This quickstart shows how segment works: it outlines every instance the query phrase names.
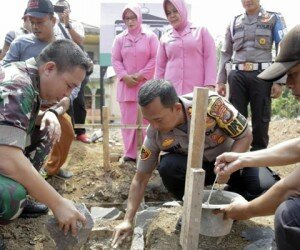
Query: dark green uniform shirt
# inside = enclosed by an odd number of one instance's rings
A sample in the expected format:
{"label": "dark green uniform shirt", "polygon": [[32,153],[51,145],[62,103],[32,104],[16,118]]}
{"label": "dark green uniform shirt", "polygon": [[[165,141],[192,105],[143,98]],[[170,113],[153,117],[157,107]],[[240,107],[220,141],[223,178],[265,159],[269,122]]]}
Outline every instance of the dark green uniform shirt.
{"label": "dark green uniform shirt", "polygon": [[8,145],[17,147],[24,150],[26,143],[26,137],[32,133],[39,110],[40,105],[39,94],[39,79],[36,65],[34,60],[30,59],[28,61],[22,62],[11,63],[1,67],[0,70],[0,145]]}

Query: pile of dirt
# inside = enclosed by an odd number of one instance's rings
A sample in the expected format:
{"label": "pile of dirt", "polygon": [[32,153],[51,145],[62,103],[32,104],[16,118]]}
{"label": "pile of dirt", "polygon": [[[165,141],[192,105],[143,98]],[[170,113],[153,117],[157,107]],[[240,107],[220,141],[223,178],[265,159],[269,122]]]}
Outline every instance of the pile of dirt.
{"label": "pile of dirt", "polygon": [[[128,196],[128,192],[132,178],[135,172],[135,167],[122,165],[118,162],[112,163],[110,169],[105,170],[103,166],[102,147],[102,143],[98,142],[93,144],[84,144],[74,140],[65,168],[73,172],[74,176],[69,180],[65,181],[54,177],[48,180],[51,185],[60,193],[65,197],[79,203],[85,203],[87,207],[100,206],[124,208]],[[0,227],[0,235],[4,235],[5,243],[8,249],[55,249],[47,231],[44,227],[45,222],[49,219],[50,215],[46,215],[35,219],[18,219],[8,225]],[[180,249],[179,242],[179,235],[175,231],[175,225],[181,213],[181,208],[175,208],[173,209],[163,209],[156,219],[150,224],[146,239],[146,249]],[[244,222],[237,222],[233,224],[232,232],[228,235],[218,239],[201,236],[199,246],[202,249],[242,249],[248,242],[241,237],[241,231],[248,227],[258,226],[261,227],[273,227],[273,216],[266,217],[257,218]],[[300,133],[299,123],[295,120],[284,120],[272,121],[270,125],[270,146],[288,139],[298,137]],[[148,186],[144,201],[162,201],[171,200],[171,196],[163,186],[157,172],[155,172]],[[121,138],[120,133],[116,130],[111,139],[111,152],[121,156],[122,152],[122,145],[118,142]],[[273,168],[283,177],[290,173],[298,164],[294,164],[281,168]]]}

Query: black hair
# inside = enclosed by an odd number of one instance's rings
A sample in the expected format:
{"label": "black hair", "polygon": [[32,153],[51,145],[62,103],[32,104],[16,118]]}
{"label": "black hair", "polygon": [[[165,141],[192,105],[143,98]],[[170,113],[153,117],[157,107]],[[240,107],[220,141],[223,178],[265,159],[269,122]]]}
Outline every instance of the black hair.
{"label": "black hair", "polygon": [[64,0],[57,0],[59,1],[55,4],[59,5],[66,6],[69,11],[71,11],[70,5],[68,1]]}
{"label": "black hair", "polygon": [[64,72],[72,69],[77,66],[81,67],[85,70],[88,75],[92,69],[92,65],[90,60],[78,45],[72,41],[67,39],[61,39],[53,42],[46,46],[39,55],[36,60],[38,67],[45,63],[52,61],[56,64],[58,72]]}
{"label": "black hair", "polygon": [[139,91],[138,96],[138,102],[141,107],[145,107],[146,106],[150,103],[156,98],[159,97],[162,105],[167,108],[172,108],[179,100],[178,96],[175,89],[171,83],[171,82],[166,80],[160,79],[161,80],[156,79],[158,80],[150,80],[145,83],[141,88]]}

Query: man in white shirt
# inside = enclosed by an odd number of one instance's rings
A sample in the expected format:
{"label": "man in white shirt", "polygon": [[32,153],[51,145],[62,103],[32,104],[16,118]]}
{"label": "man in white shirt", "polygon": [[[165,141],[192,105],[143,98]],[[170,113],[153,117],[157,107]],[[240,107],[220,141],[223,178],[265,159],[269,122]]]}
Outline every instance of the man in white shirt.
{"label": "man in white shirt", "polygon": [[[59,20],[55,26],[54,31],[55,35],[57,39],[71,39],[82,48],[83,48],[84,39],[85,35],[83,25],[79,22],[70,19],[70,11],[71,13],[70,4],[65,0],[60,0],[55,4],[58,6],[64,6],[63,12],[57,12]],[[81,88],[76,99],[74,99],[71,111],[71,115],[75,124],[85,124],[86,114],[84,95],[84,88],[88,81],[88,78],[85,78],[81,85]],[[90,139],[87,137],[86,132],[84,128],[76,128],[75,131],[76,135],[76,139],[85,143],[90,143]]]}

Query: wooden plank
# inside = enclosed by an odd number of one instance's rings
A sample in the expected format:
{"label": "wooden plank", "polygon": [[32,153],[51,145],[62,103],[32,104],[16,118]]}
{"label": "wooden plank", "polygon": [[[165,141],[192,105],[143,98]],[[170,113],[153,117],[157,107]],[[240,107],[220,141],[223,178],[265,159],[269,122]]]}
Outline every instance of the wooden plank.
{"label": "wooden plank", "polygon": [[143,142],[143,129],[141,128],[143,120],[142,112],[141,111],[140,107],[138,107],[137,126],[138,124],[137,133],[137,156],[139,156],[140,150],[142,146]]}
{"label": "wooden plank", "polygon": [[[187,164],[185,187],[184,202],[182,220],[182,225],[180,238],[180,242],[184,250],[192,250],[198,248],[186,248],[191,247],[188,242],[197,240],[193,244],[193,246],[198,246],[198,237],[195,236],[198,232],[198,236],[199,236],[201,214],[202,202],[204,182],[205,175],[200,174],[201,187],[197,187],[197,191],[196,194],[193,186],[194,178],[195,178],[192,169],[202,169],[203,156],[205,135],[208,97],[208,88],[194,88],[191,124],[189,134],[189,148]],[[199,205],[200,214],[192,208]],[[196,233],[196,228],[198,229]]]}
{"label": "wooden plank", "polygon": [[189,197],[184,203],[186,207],[185,221],[185,225],[183,226],[184,232],[183,234],[184,236],[182,240],[182,248],[185,250],[197,250],[198,248],[199,237],[200,229],[200,223],[201,219],[202,207],[203,189],[205,177],[205,171],[201,168],[191,168],[189,180],[190,189],[189,187],[189,193],[184,193]]}
{"label": "wooden plank", "polygon": [[109,111],[108,107],[104,106],[103,107],[102,111],[103,113],[103,123],[102,127],[103,135],[103,163],[105,171],[110,169],[110,158],[109,139]]}
{"label": "wooden plank", "polygon": [[93,92],[92,97],[92,103],[91,101],[92,108],[91,106],[92,110],[91,109],[92,116],[92,123],[93,125],[95,121],[95,117],[96,103],[96,99],[95,95],[96,91],[94,88],[92,91]]}

